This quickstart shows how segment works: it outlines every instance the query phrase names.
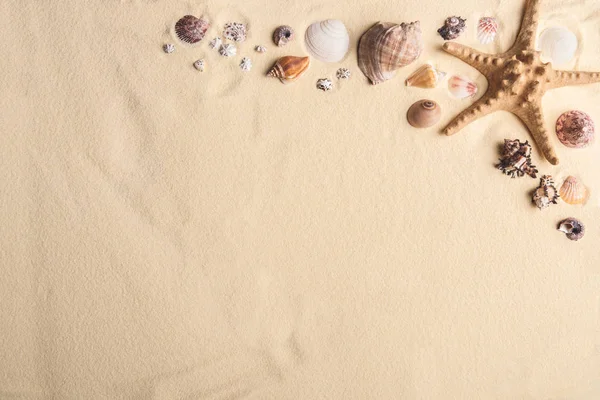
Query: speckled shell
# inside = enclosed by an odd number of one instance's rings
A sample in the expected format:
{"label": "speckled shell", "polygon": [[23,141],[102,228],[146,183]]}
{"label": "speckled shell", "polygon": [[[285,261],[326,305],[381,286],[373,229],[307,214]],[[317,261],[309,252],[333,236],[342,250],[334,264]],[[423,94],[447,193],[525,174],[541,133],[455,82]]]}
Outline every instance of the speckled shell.
{"label": "speckled shell", "polygon": [[226,44],[222,44],[219,48],[219,54],[222,56],[227,57],[231,57],[236,55],[237,53],[237,49],[234,44],[227,43]]}
{"label": "speckled shell", "polygon": [[452,40],[458,38],[464,31],[466,27],[466,19],[457,16],[447,17],[442,27],[437,30],[440,35],[445,40]]}
{"label": "speckled shell", "polygon": [[568,239],[576,241],[580,239],[584,236],[585,232],[585,228],[584,224],[580,221],[574,218],[568,218],[560,222],[557,229],[562,232],[565,233]]}
{"label": "speckled shell", "polygon": [[294,39],[295,35],[293,29],[289,26],[284,25],[276,28],[273,34],[273,41],[277,46],[282,47],[284,46]]}
{"label": "speckled shell", "polygon": [[225,38],[236,42],[241,42],[245,41],[247,33],[247,28],[245,24],[234,22],[230,22],[225,25],[223,35]]}
{"label": "speckled shell", "polygon": [[175,50],[175,46],[173,44],[169,43],[163,45],[163,51],[168,54],[173,53]]}
{"label": "speckled shell", "polygon": [[556,131],[558,138],[565,146],[573,148],[582,148],[587,146],[592,143],[595,133],[595,126],[593,121],[589,115],[580,111],[574,110],[562,114],[558,119],[556,125]]}
{"label": "speckled shell", "polygon": [[483,17],[479,19],[477,31],[477,38],[481,44],[487,44],[492,43],[495,39],[496,35],[498,31],[498,23],[496,19],[492,17]]}
{"label": "speckled shell", "polygon": [[177,21],[175,25],[175,31],[178,38],[185,43],[193,44],[201,41],[204,37],[210,25],[209,21],[203,18],[198,18],[191,15],[186,15]]}
{"label": "speckled shell", "polygon": [[359,42],[358,51],[358,64],[360,69],[370,80],[373,85],[383,82],[392,78],[398,69],[413,62],[422,54],[423,46],[419,21],[408,24],[404,23],[400,24],[379,22],[373,26],[363,34]]}
{"label": "speckled shell", "polygon": [[446,76],[446,73],[438,70],[431,64],[425,64],[418,69],[412,74],[407,78],[405,82],[406,86],[412,86],[422,88],[435,88],[440,81]]}
{"label": "speckled shell", "polygon": [[350,78],[351,74],[350,70],[346,68],[339,68],[336,72],[336,77],[339,79],[344,79],[346,80]]}
{"label": "speckled shell", "polygon": [[310,57],[285,56],[277,60],[273,67],[268,71],[267,76],[279,78],[282,83],[286,84],[295,81],[301,77],[308,68],[310,64]]}
{"label": "speckled shell", "polygon": [[338,20],[331,19],[311,24],[307,29],[305,35],[305,42],[308,53],[317,59],[323,62],[328,62],[332,63],[341,61],[348,51],[350,39],[346,28],[342,21]]}
{"label": "speckled shell", "polygon": [[420,100],[412,105],[407,112],[407,119],[410,125],[417,128],[424,128],[429,127],[437,123],[441,117],[441,108],[437,103],[431,100]]}
{"label": "speckled shell", "polygon": [[569,204],[574,205],[579,204],[583,204],[587,201],[588,195],[588,190],[584,184],[579,180],[572,176],[568,176],[563,183],[560,188],[559,193],[562,200]]}

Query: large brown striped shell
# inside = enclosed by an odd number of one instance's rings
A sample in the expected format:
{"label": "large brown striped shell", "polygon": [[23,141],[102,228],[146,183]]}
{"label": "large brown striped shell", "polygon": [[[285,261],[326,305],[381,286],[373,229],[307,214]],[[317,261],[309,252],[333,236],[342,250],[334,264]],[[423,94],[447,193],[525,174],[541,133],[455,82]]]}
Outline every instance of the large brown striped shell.
{"label": "large brown striped shell", "polygon": [[191,44],[197,43],[203,39],[210,25],[209,21],[203,18],[198,18],[191,15],[186,15],[177,21],[175,25],[175,31],[178,38],[182,41]]}
{"label": "large brown striped shell", "polygon": [[294,81],[301,77],[303,73],[307,70],[310,64],[310,57],[285,56],[277,60],[273,67],[267,72],[267,76],[279,78],[282,83],[286,84]]}
{"label": "large brown striped shell", "polygon": [[421,35],[420,23],[417,21],[409,24],[404,23],[400,24],[379,22],[364,33],[359,41],[358,54],[358,64],[360,69],[370,80],[373,85],[383,82],[392,78],[398,69],[415,61],[420,55],[424,48]]}

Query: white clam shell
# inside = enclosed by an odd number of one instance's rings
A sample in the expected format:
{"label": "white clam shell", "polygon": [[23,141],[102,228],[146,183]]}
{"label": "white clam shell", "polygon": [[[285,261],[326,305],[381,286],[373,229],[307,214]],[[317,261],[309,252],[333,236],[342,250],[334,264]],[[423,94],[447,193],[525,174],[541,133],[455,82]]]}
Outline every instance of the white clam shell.
{"label": "white clam shell", "polygon": [[478,91],[478,87],[474,82],[467,78],[463,76],[457,76],[455,75],[450,78],[448,82],[448,89],[453,96],[457,98],[462,99],[475,96]]}
{"label": "white clam shell", "polygon": [[578,47],[578,40],[575,34],[566,28],[562,27],[552,27],[544,30],[539,37],[538,47],[542,54],[541,55],[542,60],[546,62],[550,62],[554,65],[563,65],[570,62],[574,57]]}
{"label": "white clam shell", "polygon": [[498,31],[498,23],[496,19],[492,17],[481,17],[478,23],[477,34],[478,41],[482,44],[487,44],[492,43],[495,39],[496,35]]}
{"label": "white clam shell", "polygon": [[314,23],[307,28],[305,35],[305,43],[308,51],[312,56],[321,61],[330,63],[342,61],[348,50],[350,41],[348,32],[342,21],[330,19],[320,22]]}

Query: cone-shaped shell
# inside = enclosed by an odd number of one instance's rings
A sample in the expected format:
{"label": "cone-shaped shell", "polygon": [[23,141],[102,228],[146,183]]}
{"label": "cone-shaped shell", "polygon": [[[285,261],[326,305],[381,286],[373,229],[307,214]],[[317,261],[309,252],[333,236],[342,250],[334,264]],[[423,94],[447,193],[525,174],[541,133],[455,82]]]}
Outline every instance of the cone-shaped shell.
{"label": "cone-shaped shell", "polygon": [[445,77],[446,73],[438,70],[431,64],[425,64],[408,77],[405,82],[406,86],[412,86],[422,88],[435,88],[440,81]]}
{"label": "cone-shaped shell", "polygon": [[559,191],[561,199],[567,203],[573,205],[579,204],[583,204],[587,201],[588,195],[588,190],[583,183],[573,176],[570,176],[565,179]]}
{"label": "cone-shaped shell", "polygon": [[420,100],[412,105],[407,112],[407,119],[410,125],[417,128],[424,128],[432,126],[440,120],[441,114],[441,108],[437,103],[431,100]]}
{"label": "cone-shaped shell", "polygon": [[310,58],[308,57],[285,56],[277,60],[273,67],[268,71],[267,76],[279,78],[282,83],[286,84],[297,80],[308,68],[310,64]]}
{"label": "cone-shaped shell", "polygon": [[418,21],[409,24],[381,23],[377,23],[363,34],[359,42],[358,53],[358,64],[360,69],[370,80],[373,85],[383,82],[392,78],[400,67],[405,66],[415,61],[420,55],[424,48],[421,36],[420,24]]}

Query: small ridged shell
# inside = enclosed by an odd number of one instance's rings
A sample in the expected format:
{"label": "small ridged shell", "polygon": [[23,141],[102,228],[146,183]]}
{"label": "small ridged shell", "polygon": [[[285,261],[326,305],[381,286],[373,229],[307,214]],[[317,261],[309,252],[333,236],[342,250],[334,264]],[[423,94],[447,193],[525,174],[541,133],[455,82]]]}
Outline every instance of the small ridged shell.
{"label": "small ridged shell", "polygon": [[191,44],[197,43],[203,39],[210,25],[209,21],[203,18],[198,18],[191,15],[186,15],[177,21],[175,25],[175,31],[178,38],[184,42]]}
{"label": "small ridged shell", "polygon": [[222,44],[219,48],[219,54],[222,56],[227,57],[231,57],[236,55],[237,53],[237,48],[232,44],[226,43],[228,44]]}
{"label": "small ridged shell", "polygon": [[595,126],[594,122],[589,115],[581,111],[573,110],[562,114],[558,119],[556,125],[556,133],[561,143],[568,147],[575,148],[582,148],[590,145],[593,141],[595,133]]}
{"label": "small ridged shell", "polygon": [[574,57],[578,47],[578,40],[574,33],[563,27],[551,27],[544,30],[540,35],[538,44],[542,60],[546,62],[550,62],[555,66],[569,63]]}
{"label": "small ridged shell", "polygon": [[405,82],[406,86],[412,86],[422,88],[435,88],[440,81],[446,76],[446,72],[438,71],[432,64],[425,64],[408,77]]}
{"label": "small ridged shell", "polygon": [[229,23],[225,24],[223,35],[225,38],[236,42],[241,42],[245,41],[247,33],[247,28],[245,24],[234,22]]}
{"label": "small ridged shell", "polygon": [[346,68],[339,68],[336,72],[336,77],[339,79],[346,79],[346,80],[350,78],[351,74],[350,70]]}
{"label": "small ridged shell", "polygon": [[496,19],[491,17],[484,17],[479,20],[478,24],[477,33],[477,38],[481,44],[487,44],[492,43],[495,39],[496,35],[498,31],[498,23]]}
{"label": "small ridged shell", "polygon": [[289,26],[284,25],[276,28],[273,34],[273,41],[277,46],[282,47],[294,39],[295,35],[293,29]]}
{"label": "small ridged shell", "polygon": [[173,44],[169,43],[164,45],[163,46],[163,51],[168,54],[173,53],[175,50],[175,46]]}
{"label": "small ridged shell", "polygon": [[579,204],[583,204],[587,201],[588,195],[588,190],[583,183],[576,178],[572,176],[568,176],[563,183],[559,191],[561,199],[567,203],[573,205]]}
{"label": "small ridged shell", "polygon": [[310,64],[310,57],[285,56],[277,60],[273,67],[268,71],[267,76],[279,78],[282,83],[286,84],[295,81],[301,77],[308,68]]}
{"label": "small ridged shell", "polygon": [[437,30],[440,35],[445,40],[452,40],[457,38],[463,33],[466,28],[466,20],[458,16],[447,17],[442,27]]}
{"label": "small ridged shell", "polygon": [[320,61],[333,63],[341,61],[348,51],[350,39],[346,28],[342,21],[338,20],[331,19],[311,24],[307,29],[305,35],[305,42],[308,53]]}
{"label": "small ridged shell", "polygon": [[463,76],[452,76],[448,81],[448,89],[451,94],[457,98],[462,99],[474,96],[478,91],[478,87],[474,82],[467,78]]}
{"label": "small ridged shell", "polygon": [[316,85],[317,89],[324,91],[328,91],[332,90],[333,86],[331,80],[327,79],[328,78],[324,78],[322,79],[318,79],[317,83]]}
{"label": "small ridged shell", "polygon": [[584,224],[580,221],[574,218],[567,218],[559,223],[558,230],[566,234],[568,239],[576,241],[580,239],[584,236],[585,232],[585,228]]}
{"label": "small ridged shell", "polygon": [[412,105],[407,112],[407,119],[410,125],[417,128],[424,128],[432,126],[440,120],[441,116],[441,108],[437,103],[431,100],[420,100]]}
{"label": "small ridged shell", "polygon": [[361,70],[370,80],[373,85],[392,79],[398,69],[415,61],[422,53],[424,46],[422,41],[420,23],[417,21],[409,24],[400,24],[379,22],[366,31],[360,39],[358,49],[358,65]]}

